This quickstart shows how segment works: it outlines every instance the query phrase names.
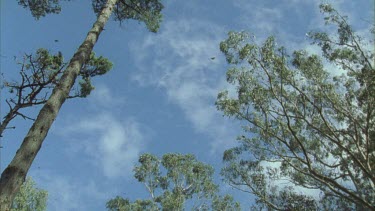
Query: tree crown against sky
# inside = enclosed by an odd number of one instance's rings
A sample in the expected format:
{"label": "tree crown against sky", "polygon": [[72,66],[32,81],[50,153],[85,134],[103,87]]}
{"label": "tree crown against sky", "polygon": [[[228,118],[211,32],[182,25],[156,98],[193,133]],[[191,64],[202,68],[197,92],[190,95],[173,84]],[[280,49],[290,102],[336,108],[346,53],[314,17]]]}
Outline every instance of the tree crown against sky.
{"label": "tree crown against sky", "polygon": [[[115,20],[124,21],[122,20],[133,19],[145,23],[147,28],[153,32],[157,31],[161,20],[161,16],[160,12],[163,8],[162,4],[157,0],[132,1],[132,0],[110,0],[106,1],[92,1],[94,12],[97,12],[97,18],[92,27],[88,32],[86,37],[75,53],[58,81],[51,94],[45,102],[33,124],[29,130],[16,154],[8,166],[4,170],[1,175],[0,182],[1,187],[0,192],[0,205],[1,209],[8,211],[15,196],[18,190],[24,181],[26,176],[48,133],[60,110],[66,99],[68,99],[72,88],[75,83],[78,76],[81,75],[84,81],[81,85],[81,96],[87,96],[92,89],[90,82],[90,72],[82,69],[85,65],[89,63],[92,56],[92,51],[110,16],[115,15]],[[60,10],[58,0],[46,1],[25,1],[19,0],[19,4],[30,9],[32,14],[36,19],[49,13],[58,13]],[[61,60],[61,57],[53,57],[53,59]],[[95,74],[108,72],[106,71],[95,72]],[[56,62],[52,65],[60,66]],[[112,66],[107,64],[105,66],[110,68]],[[22,88],[19,89],[22,94]]]}
{"label": "tree crown against sky", "polygon": [[[148,29],[153,32],[156,32],[160,26],[160,23],[162,18],[161,11],[164,7],[159,0],[118,0],[114,9],[113,15],[113,19],[121,23],[130,19],[145,23]],[[42,17],[44,17],[49,14],[59,14],[61,10],[60,0],[35,1],[25,0],[18,0],[19,5],[30,10],[33,17],[38,20]],[[107,2],[106,0],[92,0],[92,7],[94,11],[98,16]],[[69,0],[61,0],[61,2],[66,1],[71,1]]]}
{"label": "tree crown against sky", "polygon": [[[59,82],[62,73],[67,64],[64,60],[61,51],[54,55],[52,55],[48,50],[40,48],[33,54],[25,54],[21,61],[17,62],[20,68],[19,73],[20,77],[19,80],[4,80],[4,88],[8,89],[8,91],[11,97],[5,100],[10,110],[5,115],[0,125],[0,135],[1,137],[5,129],[15,129],[15,126],[8,126],[13,119],[18,116],[25,119],[34,120],[35,118],[25,114],[23,109],[44,104],[47,100],[52,90]],[[108,72],[112,67],[112,63],[102,56],[98,57],[92,52],[88,61],[83,66],[79,75],[79,83],[72,90],[69,98],[83,97],[87,97],[94,88],[91,82],[92,78],[98,75],[102,75]]]}
{"label": "tree crown against sky", "polygon": [[[326,24],[336,26],[336,33],[315,32],[307,33],[314,43],[321,47],[322,57],[303,50],[296,51],[290,56],[285,48],[277,45],[274,37],[270,37],[261,45],[255,44],[247,32],[230,32],[228,39],[221,43],[220,47],[231,66],[227,73],[227,81],[237,86],[237,97],[231,97],[226,90],[218,95],[217,106],[225,115],[238,119],[243,125],[243,131],[249,135],[238,136],[239,146],[228,150],[224,154],[225,166],[222,173],[228,183],[236,188],[256,195],[258,207],[266,207],[277,210],[304,209],[310,210],[331,209],[373,209],[375,205],[375,106],[375,82],[374,53],[369,46],[373,45],[374,40],[367,41],[355,34],[346,17],[341,15],[330,5],[324,4],[319,6],[325,17]],[[304,194],[303,191],[310,191],[315,194]]]}
{"label": "tree crown against sky", "polygon": [[22,185],[14,200],[12,204],[12,211],[45,211],[47,207],[47,203],[48,193],[46,190],[44,190],[37,188],[35,183],[32,179],[31,177],[28,177]]}
{"label": "tree crown against sky", "polygon": [[[61,77],[61,74],[68,64],[62,61],[63,58],[61,52],[53,56],[45,49],[38,49],[34,56],[25,54],[20,72],[21,76],[21,82],[14,81],[8,82],[5,79],[4,86],[9,88],[9,92],[17,94],[17,96],[7,101],[10,110],[1,125],[0,136],[11,120],[18,115],[26,119],[34,119],[20,113],[19,109],[45,103],[50,93],[43,90],[52,89],[58,82],[57,77]],[[144,22],[150,31],[155,32],[159,29],[162,17],[161,12],[163,5],[157,0],[138,1],[128,0],[119,0],[116,4],[113,14],[113,20],[121,22],[132,19],[140,22]],[[89,58],[80,71],[80,75],[79,88],[74,90],[76,92],[69,98],[80,97],[87,97],[94,88],[91,82],[91,78],[97,75],[102,75],[109,71],[112,67],[112,63],[102,56],[96,58],[94,52]],[[49,14],[59,14],[61,10],[60,0],[35,1],[23,0],[19,0],[18,4],[23,7],[30,10],[33,17],[38,20],[43,17]],[[106,4],[107,0],[92,0],[92,7],[97,16]],[[71,1],[69,0],[61,0],[64,1]]]}
{"label": "tree crown against sky", "polygon": [[240,210],[240,204],[234,201],[232,196],[228,195],[222,196],[218,195],[218,186],[213,181],[213,175],[214,171],[212,166],[203,163],[197,160],[193,154],[184,155],[175,153],[164,154],[161,159],[151,154],[144,154],[139,157],[139,165],[134,166],[134,176],[139,182],[143,183],[150,196],[150,199],[138,199],[133,202],[129,199],[125,199],[119,196],[107,202],[107,208],[112,211],[118,210],[122,211],[151,210],[184,210],[188,209],[195,210],[204,210],[231,211]]}
{"label": "tree crown against sky", "polygon": [[[75,179],[73,183],[72,180],[67,177],[65,177],[63,178],[67,180],[65,181],[70,181],[72,186],[83,187],[79,190],[85,189],[83,188],[85,187],[76,185],[77,184]],[[111,189],[111,187],[110,186],[104,187],[103,187],[104,185],[100,187],[100,191],[104,193],[106,190],[107,192],[105,193],[108,193],[108,187],[110,187],[109,189]],[[209,60],[210,63],[216,63],[221,60],[220,56],[217,56],[216,54],[216,59],[214,60]],[[115,182],[114,183],[112,179],[112,184],[115,183],[116,183],[115,187],[120,186],[121,182],[119,180],[115,180]],[[80,152],[80,159],[82,159],[83,161],[86,152],[82,152],[81,154]],[[148,39],[150,38],[149,36],[147,41],[147,39],[143,40],[142,38],[139,39],[145,42],[151,40],[152,43],[152,39]],[[190,58],[184,54],[184,59],[186,58],[187,61],[190,61]],[[206,57],[210,59],[212,54],[213,55],[212,51],[208,52],[211,53]],[[81,143],[76,143],[73,145],[77,145],[77,147],[82,147]],[[171,49],[166,48],[170,54],[171,56],[173,52],[173,51],[169,50]],[[94,140],[98,140],[102,137],[98,136],[94,138],[96,139]],[[95,142],[89,144],[93,146],[91,147],[95,147]],[[176,24],[180,24],[182,23],[177,20],[176,19]],[[94,198],[98,196],[96,195],[88,200],[90,201]],[[60,149],[58,149],[60,153],[60,150],[64,151],[63,147],[62,146]],[[175,27],[177,26],[172,24],[170,25],[174,27],[179,29],[181,28]],[[96,200],[94,203],[98,204],[100,200]],[[70,155],[74,154],[76,152],[69,152]],[[193,68],[189,68],[192,70],[188,72],[194,72]],[[58,204],[57,200],[56,200],[52,203]],[[194,42],[192,42],[190,47],[193,47]],[[189,112],[189,116],[191,114],[194,114],[194,112]],[[177,65],[173,65],[173,67],[180,67]],[[192,145],[189,139],[189,146]],[[117,62],[116,63],[117,66],[121,63]],[[176,43],[176,42],[177,41],[172,39],[173,42]],[[155,52],[151,51],[152,53],[150,54],[155,54]],[[85,117],[84,113],[83,115],[79,114],[81,116]],[[95,166],[96,170],[98,169],[98,166]],[[110,130],[109,127],[106,127],[106,129]],[[187,41],[191,41],[190,39],[186,39]],[[185,85],[185,83],[181,83],[181,85]],[[94,136],[98,134],[96,131]],[[58,137],[58,139],[61,139],[63,137]],[[158,79],[159,78],[155,78],[156,82]],[[187,80],[183,80],[185,81],[192,82],[188,80]],[[92,120],[96,120],[94,117],[93,119],[89,119]],[[60,203],[61,207],[63,204],[64,203]],[[178,31],[178,34],[180,34],[180,31],[176,30]],[[144,62],[146,66],[148,63]],[[96,91],[101,91],[99,86],[99,90]],[[220,36],[222,35],[219,35],[220,39],[222,39]],[[169,37],[165,39],[170,39],[170,37]],[[207,58],[205,57],[203,56],[201,57],[203,58]],[[119,115],[117,112],[115,115]],[[98,145],[101,147],[104,145]],[[97,151],[99,151],[98,154],[100,154],[100,150]],[[88,182],[91,179],[87,179]],[[191,34],[192,33],[189,33],[189,37]],[[182,50],[186,50],[184,49],[181,50],[181,52],[183,52]],[[112,194],[107,194],[110,195],[114,194],[111,192]],[[207,24],[204,22],[203,22],[203,24]],[[193,25],[195,26],[196,24],[194,23]],[[65,118],[65,116],[64,116],[61,118]],[[99,182],[98,182],[95,184],[99,184]],[[245,27],[240,27],[243,28],[247,28]],[[254,32],[257,32],[255,29]],[[99,166],[100,169],[100,164],[98,164]],[[92,204],[90,203],[85,203],[88,204]],[[159,39],[157,40],[161,40],[163,39]],[[158,44],[162,44],[164,43],[160,43]],[[161,45],[157,45],[158,47]],[[99,115],[100,117],[100,113],[98,113]],[[102,205],[105,203],[101,203]],[[184,64],[181,65],[185,65],[185,62]],[[154,66],[158,67],[157,65]],[[99,181],[100,179],[96,180]],[[60,191],[63,192],[64,190]],[[199,25],[198,22],[197,25]],[[220,33],[221,32],[217,33],[220,34]],[[156,36],[154,35],[153,35],[151,36]],[[212,43],[210,42],[209,42],[207,43]],[[215,45],[213,46],[218,46],[216,45]],[[188,50],[190,49],[188,48],[187,48]],[[201,55],[199,54],[198,54],[196,55]],[[160,58],[159,61],[161,61]],[[121,67],[123,66],[121,65],[120,65]],[[109,82],[112,83],[112,82],[113,81]],[[85,120],[87,120],[86,117]],[[110,124],[111,126],[113,125],[111,124]],[[93,157],[89,158],[92,159],[92,158]],[[95,157],[94,161],[96,159]],[[59,198],[64,198],[62,197],[61,197]],[[81,199],[82,198],[78,199],[81,200]],[[210,105],[212,106],[211,103]],[[96,112],[95,115],[97,114]],[[86,135],[85,132],[84,134]],[[86,177],[85,180],[86,182]],[[103,178],[101,178],[102,179],[103,181]],[[109,179],[107,178],[106,178],[105,179]],[[175,21],[174,19],[173,21]],[[287,44],[286,46],[288,46]],[[141,46],[140,48],[142,48]],[[117,51],[116,53],[118,53]],[[206,54],[202,54],[204,55]],[[175,88],[174,90],[176,90]],[[202,88],[201,90],[203,90]],[[125,108],[124,110],[126,110]],[[89,115],[91,115],[90,113]],[[120,118],[122,118],[121,116]],[[64,138],[66,138],[65,136]],[[40,163],[42,163],[41,161]],[[81,184],[83,184],[82,182]],[[74,190],[73,192],[75,192]],[[60,200],[59,202],[61,202]],[[74,204],[73,202],[72,204]],[[133,49],[134,51],[134,48]],[[78,126],[78,123],[77,124]],[[65,148],[65,145],[64,146]],[[82,178],[82,175],[81,176]],[[87,202],[87,199],[86,200]]]}

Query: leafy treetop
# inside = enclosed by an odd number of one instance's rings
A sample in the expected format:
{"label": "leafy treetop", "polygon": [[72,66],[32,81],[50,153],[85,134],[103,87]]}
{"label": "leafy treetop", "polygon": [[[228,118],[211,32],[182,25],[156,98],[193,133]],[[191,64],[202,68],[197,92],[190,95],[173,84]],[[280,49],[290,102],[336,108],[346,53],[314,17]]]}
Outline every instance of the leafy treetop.
{"label": "leafy treetop", "polygon": [[[162,17],[161,10],[164,8],[162,3],[158,0],[118,0],[114,8],[113,13],[113,17],[115,21],[119,21],[121,23],[127,20],[134,20],[145,23],[147,28],[152,32],[156,32],[159,28]],[[18,4],[25,8],[29,8],[31,12],[32,16],[38,19],[47,15],[48,14],[57,14],[61,12],[60,0],[18,0]],[[92,6],[94,11],[98,16],[106,4],[108,0],[92,0]],[[69,1],[71,0],[64,0]]]}
{"label": "leafy treetop", "polygon": [[[150,199],[143,200],[139,199],[132,202],[119,196],[107,202],[107,208],[112,211],[117,210],[125,211],[158,210],[183,210],[190,206],[192,210],[207,210],[211,207],[212,210],[226,210],[231,211],[240,210],[239,204],[233,201],[232,197],[228,195],[222,196],[217,196],[218,187],[212,181],[213,167],[198,161],[193,155],[169,154],[165,154],[160,161],[156,156],[149,154],[142,154],[139,159],[139,165],[135,166],[134,171],[134,177],[140,182],[144,184],[150,195]],[[165,168],[161,168],[160,164]]]}
{"label": "leafy treetop", "polygon": [[[232,65],[227,72],[227,81],[237,87],[237,97],[230,97],[227,91],[221,92],[216,103],[218,109],[228,116],[233,117],[244,123],[243,129],[248,136],[243,135],[238,137],[240,145],[226,151],[224,155],[225,168],[221,171],[227,182],[234,187],[257,196],[257,204],[261,207],[265,207],[277,210],[327,210],[375,209],[375,83],[374,52],[365,47],[374,43],[372,39],[368,44],[362,38],[355,34],[346,17],[340,15],[331,5],[323,4],[320,7],[325,16],[326,23],[337,26],[337,37],[323,32],[310,32],[309,35],[314,43],[321,47],[324,60],[319,56],[310,54],[304,50],[296,51],[289,55],[284,47],[278,47],[274,37],[269,37],[262,45],[257,45],[247,32],[229,32],[229,38],[221,43],[220,48],[225,55],[228,63]],[[320,192],[319,197],[302,193],[300,189],[305,190],[314,190]],[[336,69],[336,74],[332,74],[333,70],[326,70],[326,63],[331,63]]]}

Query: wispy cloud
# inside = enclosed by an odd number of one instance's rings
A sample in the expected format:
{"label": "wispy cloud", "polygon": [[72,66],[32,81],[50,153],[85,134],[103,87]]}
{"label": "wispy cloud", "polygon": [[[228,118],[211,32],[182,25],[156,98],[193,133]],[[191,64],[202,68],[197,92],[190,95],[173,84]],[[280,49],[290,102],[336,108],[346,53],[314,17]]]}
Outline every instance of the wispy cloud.
{"label": "wispy cloud", "polygon": [[40,188],[48,190],[48,210],[65,210],[69,211],[76,210],[86,210],[90,206],[94,207],[101,206],[104,208],[105,202],[108,198],[108,194],[111,196],[110,189],[104,189],[99,187],[93,180],[88,178],[87,180],[83,182],[68,176],[64,175],[57,175],[50,171],[39,171],[37,175],[33,174],[32,176],[36,181],[38,185],[38,188]]}
{"label": "wispy cloud", "polygon": [[125,100],[125,96],[117,96],[119,95],[114,96],[114,90],[112,90],[107,86],[103,84],[95,84],[95,88],[92,92],[88,98],[89,102],[90,102],[89,105],[94,105],[97,107],[95,108],[111,110],[118,108],[121,108],[124,104]]}
{"label": "wispy cloud", "polygon": [[[116,111],[122,104],[119,97],[112,96],[105,85],[99,85],[94,93],[97,92],[89,100],[93,104],[97,106],[97,109],[93,109],[85,115],[83,114],[78,121],[76,119],[67,121],[62,132],[55,131],[71,144],[66,153],[71,156],[82,153],[89,158],[91,164],[99,167],[105,177],[112,177],[128,176],[132,173],[133,164],[137,161],[139,153],[144,146],[144,136],[141,132],[140,125],[134,119],[128,118],[123,119],[116,115]],[[105,103],[101,106],[103,100],[112,106],[108,107]]]}
{"label": "wispy cloud", "polygon": [[[138,69],[132,74],[132,79],[142,86],[153,86],[163,89],[171,102],[179,106],[197,131],[207,134],[212,138],[212,149],[223,148],[230,146],[237,131],[232,122],[226,121],[216,109],[214,105],[217,93],[221,90],[228,88],[234,90],[225,81],[226,64],[219,48],[219,43],[226,38],[227,31],[214,22],[198,19],[180,19],[170,21],[165,21],[159,33],[143,37],[130,46]],[[257,36],[256,41],[260,41],[271,35],[276,35],[280,45],[287,46],[290,52],[296,49],[306,49],[316,52],[316,48],[308,47],[310,43],[305,34],[317,24],[322,25],[322,18],[319,12],[318,4],[322,1],[292,0],[285,0],[275,3],[239,0],[233,4],[242,11],[237,22],[242,22],[241,27],[252,32]]]}
{"label": "wispy cloud", "polygon": [[[67,171],[42,168],[37,169],[30,174],[42,188],[47,190],[49,194],[48,201],[48,210],[103,210],[106,202],[112,197],[119,194],[123,189],[121,185],[125,182],[132,178],[132,171],[134,163],[136,163],[141,150],[145,148],[145,135],[141,133],[141,127],[135,119],[131,118],[122,118],[117,112],[123,105],[123,98],[113,94],[105,84],[99,84],[91,95],[87,100],[88,103],[87,110],[80,115],[80,117],[66,115],[63,119],[58,122],[58,128],[64,129],[52,129],[53,136],[58,136],[64,145],[63,157],[67,162],[59,164],[61,169],[66,169]],[[78,159],[78,163],[72,163]],[[72,170],[77,172],[72,174]]]}
{"label": "wispy cloud", "polygon": [[137,66],[139,70],[133,76],[133,80],[144,86],[154,86],[164,89],[171,103],[178,105],[183,111],[186,117],[192,124],[197,131],[207,134],[212,138],[212,150],[221,149],[230,145],[235,136],[233,126],[220,115],[214,104],[217,95],[219,91],[228,86],[225,81],[225,73],[226,69],[224,59],[219,50],[219,44],[225,37],[226,32],[218,26],[209,22],[191,19],[193,20],[187,20],[167,21],[159,34],[146,37],[143,42],[143,46],[132,46],[134,53]]}
{"label": "wispy cloud", "polygon": [[78,136],[80,140],[78,144],[81,147],[77,147],[77,142],[74,147],[76,151],[83,149],[87,156],[93,158],[92,164],[99,165],[105,176],[110,177],[125,176],[132,172],[132,165],[136,162],[142,146],[143,138],[138,125],[135,121],[129,120],[124,122],[120,121],[112,115],[107,113],[103,113],[94,117],[84,118],[76,124],[74,124],[65,130],[73,137]]}

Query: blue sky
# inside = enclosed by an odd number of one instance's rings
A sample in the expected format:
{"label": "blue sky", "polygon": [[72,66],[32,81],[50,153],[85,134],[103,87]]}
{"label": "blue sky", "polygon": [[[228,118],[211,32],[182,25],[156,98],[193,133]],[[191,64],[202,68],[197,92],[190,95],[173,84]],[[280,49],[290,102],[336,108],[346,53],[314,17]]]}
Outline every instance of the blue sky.
{"label": "blue sky", "polygon": [[[107,24],[94,49],[95,53],[106,57],[114,63],[113,69],[106,75],[95,78],[93,83],[96,88],[88,98],[68,100],[63,106],[29,172],[39,186],[49,191],[48,210],[104,210],[106,201],[118,195],[133,199],[146,196],[146,190],[133,178],[132,169],[139,155],[146,152],[161,155],[172,152],[195,154],[199,160],[215,166],[217,175],[220,170],[223,151],[236,144],[235,139],[241,132],[239,122],[225,118],[216,109],[214,103],[218,92],[224,89],[235,90],[225,82],[225,72],[228,67],[223,56],[219,50],[219,43],[225,39],[228,32],[245,30],[253,33],[259,42],[269,35],[276,35],[278,42],[290,50],[303,48],[316,53],[316,48],[310,46],[305,34],[310,30],[323,28],[324,22],[318,8],[319,0],[208,0],[202,1],[192,0],[190,1],[164,1],[164,20],[158,33],[154,34],[147,31],[143,25],[133,21],[125,22],[121,27],[117,22],[111,21]],[[61,51],[67,61],[70,58],[84,38],[95,20],[90,1],[78,1],[62,2],[62,12],[58,15],[50,15],[37,21],[32,18],[30,12],[17,5],[16,1],[3,0],[1,4],[1,71],[7,80],[17,80],[18,67],[14,61],[13,56],[21,58],[24,53],[31,53],[40,48],[46,48],[54,52]],[[373,21],[374,2],[370,0],[340,0],[332,2],[338,9],[350,17],[350,21],[360,34],[365,34],[369,22]],[[1,171],[5,168],[13,157],[30,126],[31,122],[19,118],[10,124],[17,129],[6,131],[1,141]],[[246,210],[251,202],[249,195],[233,192],[225,185],[221,185],[223,192],[234,193]],[[7,96],[6,90],[1,90],[1,116],[5,115],[8,109],[4,101]],[[32,108],[27,111],[35,116],[40,108]]]}

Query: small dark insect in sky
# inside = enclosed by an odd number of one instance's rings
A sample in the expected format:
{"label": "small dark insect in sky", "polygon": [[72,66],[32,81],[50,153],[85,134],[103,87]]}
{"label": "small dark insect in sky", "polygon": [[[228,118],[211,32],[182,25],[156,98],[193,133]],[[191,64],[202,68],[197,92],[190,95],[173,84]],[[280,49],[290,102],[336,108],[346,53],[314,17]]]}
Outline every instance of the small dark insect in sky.
{"label": "small dark insect in sky", "polygon": [[54,40],[54,42],[59,42],[59,40]]}
{"label": "small dark insect in sky", "polygon": [[209,58],[212,60],[213,60],[216,58],[214,57]]}

